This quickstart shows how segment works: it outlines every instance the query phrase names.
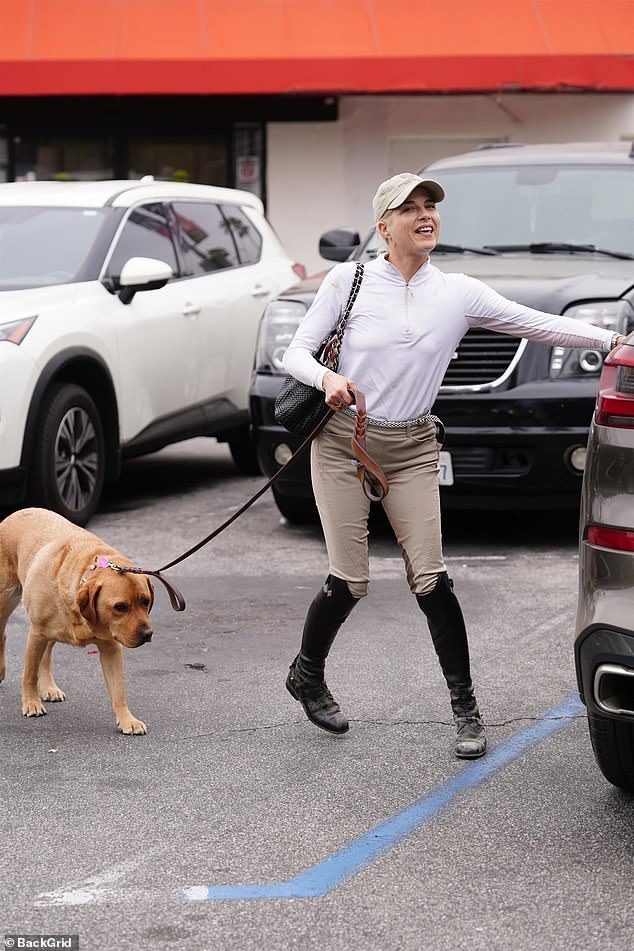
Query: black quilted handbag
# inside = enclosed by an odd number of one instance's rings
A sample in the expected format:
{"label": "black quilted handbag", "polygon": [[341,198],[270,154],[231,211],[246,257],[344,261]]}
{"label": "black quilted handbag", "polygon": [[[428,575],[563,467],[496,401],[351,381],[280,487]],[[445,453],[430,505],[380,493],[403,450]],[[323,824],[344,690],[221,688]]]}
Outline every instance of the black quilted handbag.
{"label": "black quilted handbag", "polygon": [[[323,391],[299,381],[290,374],[286,376],[275,402],[275,420],[288,430],[304,439],[308,437],[328,411]],[[344,330],[363,278],[363,264],[357,263],[348,300],[334,329],[322,343],[314,354],[315,359],[331,370],[336,371],[338,367],[340,351]]]}

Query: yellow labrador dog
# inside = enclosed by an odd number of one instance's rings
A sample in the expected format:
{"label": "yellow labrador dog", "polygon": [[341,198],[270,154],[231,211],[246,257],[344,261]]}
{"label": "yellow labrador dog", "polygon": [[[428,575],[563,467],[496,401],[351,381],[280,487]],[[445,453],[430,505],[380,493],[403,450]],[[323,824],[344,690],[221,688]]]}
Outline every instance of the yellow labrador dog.
{"label": "yellow labrador dog", "polygon": [[65,695],[55,682],[51,670],[51,652],[56,641],[80,647],[93,644],[97,647],[107,687],[110,695],[118,729],[125,734],[146,734],[146,725],[133,716],[127,706],[124,683],[122,646],[135,648],[151,640],[153,632],[149,617],[154,598],[153,588],[147,576],[118,572],[114,566],[131,566],[131,562],[95,535],[44,509],[30,508],[15,512],[0,523],[0,682],[5,676],[6,622],[22,599],[30,623],[22,682],[22,712],[27,717],[47,714],[41,700],[64,701]]}

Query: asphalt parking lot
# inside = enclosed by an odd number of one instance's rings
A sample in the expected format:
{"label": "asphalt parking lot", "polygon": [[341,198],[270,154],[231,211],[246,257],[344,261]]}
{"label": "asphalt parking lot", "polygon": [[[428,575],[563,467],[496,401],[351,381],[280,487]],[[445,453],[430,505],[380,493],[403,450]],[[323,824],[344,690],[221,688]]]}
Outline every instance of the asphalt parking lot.
{"label": "asphalt parking lot", "polygon": [[[631,858],[634,840],[634,799],[608,786],[593,763],[583,709],[576,699],[572,650],[577,568],[574,523],[569,517],[450,517],[445,523],[445,552],[470,627],[474,674],[490,738],[490,753],[475,764],[454,760],[448,700],[423,619],[407,589],[396,544],[380,525],[373,536],[371,592],[343,628],[334,649],[327,682],[352,721],[349,734],[335,738],[315,729],[283,688],[287,665],[294,655],[306,606],[325,575],[324,549],[317,528],[289,528],[267,495],[228,532],[170,573],[188,601],[185,614],[176,614],[160,589],[153,615],[157,633],[151,644],[125,655],[130,710],[149,725],[145,738],[118,735],[96,654],[58,645],[54,672],[68,699],[37,720],[20,714],[20,674],[26,634],[25,614],[16,612],[8,631],[8,674],[0,689],[1,825],[5,846],[0,861],[4,934],[77,934],[82,949],[281,951],[285,949],[477,949],[625,951],[631,947]],[[225,448],[196,440],[132,464],[89,528],[147,567],[162,565],[207,533],[258,488],[262,479],[237,476]]]}

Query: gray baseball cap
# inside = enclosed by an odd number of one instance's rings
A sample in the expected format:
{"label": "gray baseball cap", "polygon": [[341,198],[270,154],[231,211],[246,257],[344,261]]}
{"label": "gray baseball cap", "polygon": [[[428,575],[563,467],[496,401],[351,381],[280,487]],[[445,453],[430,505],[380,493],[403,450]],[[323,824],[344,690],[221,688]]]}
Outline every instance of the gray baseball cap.
{"label": "gray baseball cap", "polygon": [[377,190],[373,200],[373,208],[375,223],[379,221],[387,211],[396,208],[404,202],[416,187],[421,186],[426,187],[435,203],[443,200],[445,196],[444,188],[437,181],[429,179],[424,179],[413,173],[405,172],[396,175],[381,184]]}

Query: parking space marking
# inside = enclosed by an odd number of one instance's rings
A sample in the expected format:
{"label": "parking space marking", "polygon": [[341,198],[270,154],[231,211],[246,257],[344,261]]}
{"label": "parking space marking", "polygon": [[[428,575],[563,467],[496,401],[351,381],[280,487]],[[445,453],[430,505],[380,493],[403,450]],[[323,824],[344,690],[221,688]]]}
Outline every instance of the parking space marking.
{"label": "parking space marking", "polygon": [[531,747],[543,741],[565,726],[584,709],[576,691],[537,721],[489,751],[486,756],[468,765],[455,777],[436,788],[317,864],[286,881],[262,884],[204,885],[185,888],[181,894],[185,901],[232,901],[260,899],[309,898],[325,895],[387,853],[407,836],[420,829],[440,812],[445,809],[463,792],[476,786],[518,758]]}
{"label": "parking space marking", "polygon": [[34,902],[35,907],[66,906],[75,906],[111,900],[119,900],[121,896],[130,897],[128,888],[118,888],[120,881],[126,878],[143,863],[147,863],[149,859],[156,860],[159,854],[166,851],[167,846],[157,846],[153,848],[145,849],[142,856],[118,863],[110,868],[102,869],[78,882],[68,884],[49,892],[39,893]]}

